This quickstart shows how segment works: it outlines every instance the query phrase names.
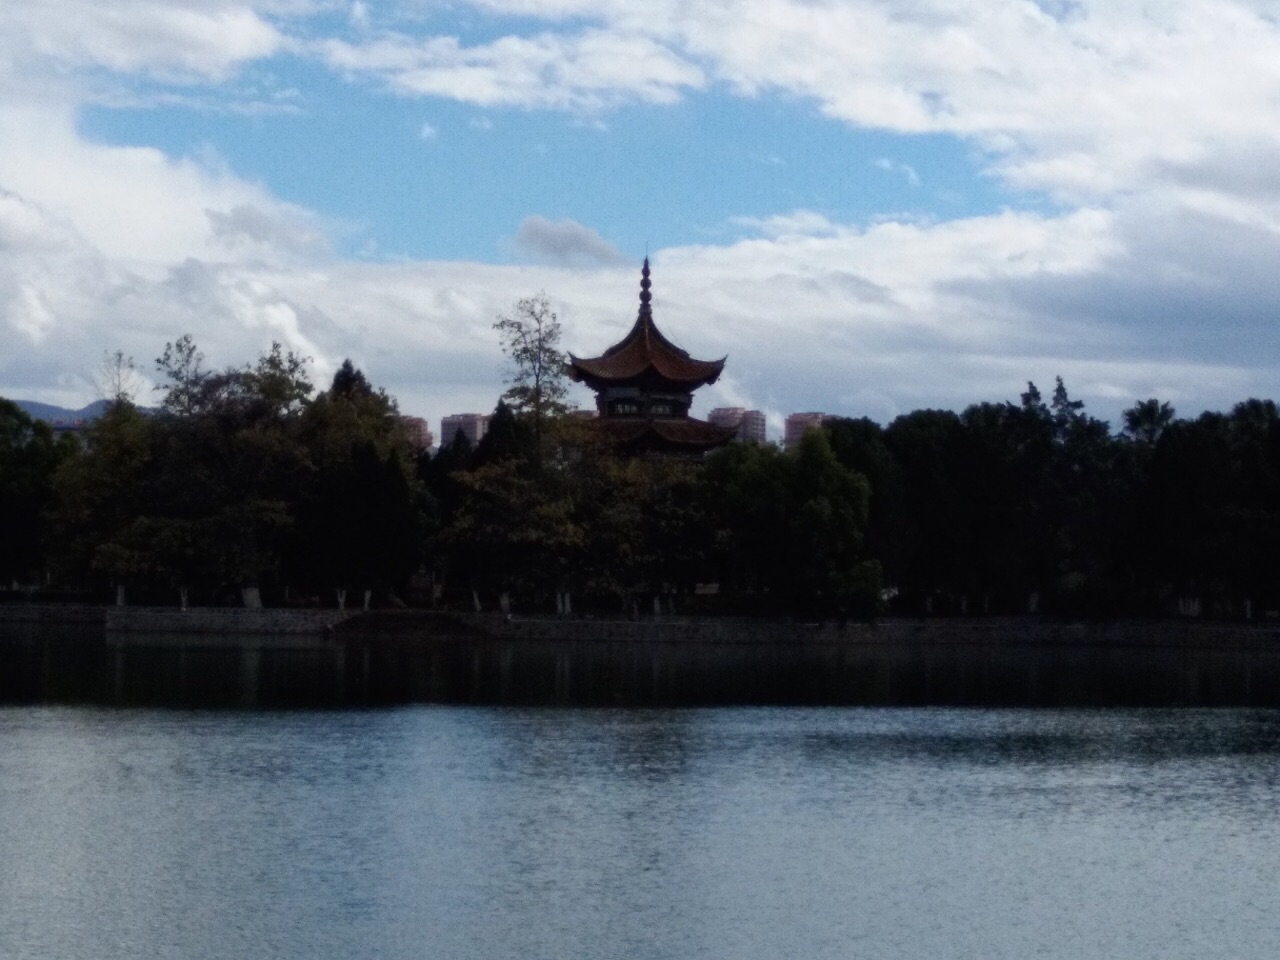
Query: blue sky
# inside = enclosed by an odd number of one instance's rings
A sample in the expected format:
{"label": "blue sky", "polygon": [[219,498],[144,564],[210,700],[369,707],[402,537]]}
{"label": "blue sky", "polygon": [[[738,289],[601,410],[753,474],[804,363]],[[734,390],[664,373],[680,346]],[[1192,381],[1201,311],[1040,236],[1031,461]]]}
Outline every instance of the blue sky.
{"label": "blue sky", "polygon": [[730,357],[725,379],[701,394],[696,413],[723,403],[765,408],[776,431],[787,412],[813,409],[886,421],[907,410],[1016,398],[1029,378],[1048,388],[1058,374],[1093,413],[1113,420],[1134,401],[1157,395],[1188,415],[1280,391],[1280,288],[1274,267],[1280,226],[1280,34],[1268,3],[1198,0],[1031,3],[1024,0],[654,0],[642,6],[618,0],[356,0],[50,0],[0,3],[0,394],[78,405],[94,398],[93,374],[104,352],[122,349],[148,368],[166,341],[191,331],[213,363],[244,363],[277,339],[311,357],[321,383],[349,356],[415,415],[490,409],[502,388],[503,363],[491,323],[518,298],[544,289],[563,320],[567,348],[593,354],[622,334],[634,316],[639,260],[652,255],[659,325],[696,354]]}
{"label": "blue sky", "polygon": [[315,210],[343,226],[334,235],[343,254],[381,259],[420,258],[517,262],[520,257],[510,244],[522,218],[533,215],[588,224],[627,257],[641,259],[647,247],[728,242],[747,233],[737,218],[783,215],[797,209],[816,211],[836,222],[865,224],[888,215],[934,221],[1045,204],[1036,193],[1010,191],[983,171],[975,148],[948,134],[902,135],[854,127],[819,115],[814,105],[776,96],[741,98],[701,93],[669,106],[629,105],[597,117],[479,108],[454,102],[400,99],[367,84],[351,85],[306,64],[288,61],[273,75],[277,84],[308,91],[298,114],[256,116],[168,107],[88,107],[80,120],[81,135],[104,144],[158,147],[175,157],[217,154],[235,173],[265,183],[279,199]]}

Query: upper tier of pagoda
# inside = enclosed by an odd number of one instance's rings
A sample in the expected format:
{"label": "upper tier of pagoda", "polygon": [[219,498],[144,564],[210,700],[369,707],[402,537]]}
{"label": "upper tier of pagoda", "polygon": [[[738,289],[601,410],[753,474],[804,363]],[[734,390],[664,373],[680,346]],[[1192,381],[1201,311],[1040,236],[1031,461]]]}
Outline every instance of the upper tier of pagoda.
{"label": "upper tier of pagoda", "polygon": [[670,455],[696,457],[730,441],[737,430],[721,427],[688,416],[695,389],[717,381],[726,359],[711,361],[697,360],[663,336],[652,319],[649,260],[645,259],[642,272],[639,316],[625,337],[598,357],[580,358],[570,354],[566,372],[573,380],[587,384],[596,394],[598,431],[623,450],[639,455]]}
{"label": "upper tier of pagoda", "polygon": [[608,387],[626,384],[643,384],[652,388],[666,386],[674,390],[687,392],[715,382],[721,374],[726,358],[710,361],[696,359],[667,339],[656,326],[652,317],[649,262],[647,256],[642,271],[640,307],[636,321],[626,336],[598,357],[584,358],[569,354],[568,373],[571,379],[583,383],[598,392]]}

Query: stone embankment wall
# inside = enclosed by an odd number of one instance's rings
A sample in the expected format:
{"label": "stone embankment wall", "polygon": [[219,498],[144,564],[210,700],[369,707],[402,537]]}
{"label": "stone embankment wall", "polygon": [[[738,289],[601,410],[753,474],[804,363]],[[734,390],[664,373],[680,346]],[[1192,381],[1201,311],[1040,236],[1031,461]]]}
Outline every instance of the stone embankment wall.
{"label": "stone embankment wall", "polygon": [[460,614],[455,619],[490,634],[508,639],[612,642],[730,644],[797,646],[809,644],[899,645],[904,644],[1054,646],[1162,647],[1167,646],[1214,647],[1280,647],[1280,626],[1272,624],[1212,622],[1190,620],[1066,622],[1032,617],[971,617],[838,623],[724,618],[668,618],[637,620],[583,619]]}
{"label": "stone embankment wall", "polygon": [[0,701],[243,706],[276,705],[326,705],[347,703],[346,648],[334,637],[333,628],[352,613],[335,611],[215,608],[172,608],[44,606],[0,605]]}
{"label": "stone embankment wall", "polygon": [[233,637],[246,635],[323,637],[337,624],[354,615],[352,611],[225,608],[191,608],[187,609],[111,607],[104,611],[105,630],[110,634]]}
{"label": "stone embankment wall", "polygon": [[387,698],[509,702],[552,702],[588,704],[770,704],[1038,706],[1240,705],[1280,707],[1280,638],[1274,629],[1240,624],[1133,622],[1070,624],[1032,618],[898,621],[875,624],[813,624],[749,621],[598,621],[466,616],[459,619],[485,630],[490,639],[452,646],[435,644],[436,657],[427,667],[410,652],[374,647],[374,656],[401,658],[397,670],[374,671]]}
{"label": "stone embankment wall", "polygon": [[351,611],[225,608],[201,608],[107,607],[12,604],[0,606],[0,626],[28,625],[32,627],[81,624],[99,628],[110,633],[133,634],[237,635],[298,635],[323,636],[336,624],[357,614]]}
{"label": "stone embankment wall", "polygon": [[372,612],[48,607],[0,606],[0,700],[232,706],[345,705],[427,701],[437,702],[656,705],[689,704],[801,704],[1095,706],[1122,705],[1239,705],[1280,707],[1280,632],[1269,626],[1188,622],[1065,623],[1039,619],[950,619],[818,624],[732,620],[603,620],[456,615],[419,611]]}

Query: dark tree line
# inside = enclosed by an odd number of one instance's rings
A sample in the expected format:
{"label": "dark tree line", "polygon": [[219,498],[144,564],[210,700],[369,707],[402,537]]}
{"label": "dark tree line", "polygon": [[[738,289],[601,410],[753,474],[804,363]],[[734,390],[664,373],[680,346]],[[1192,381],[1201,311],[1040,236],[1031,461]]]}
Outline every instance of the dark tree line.
{"label": "dark tree line", "polygon": [[[489,431],[473,451],[460,436],[429,463],[424,480],[442,511],[432,555],[452,605],[512,603],[525,610],[589,610],[614,614],[699,609],[828,615],[872,612],[879,587],[878,567],[864,558],[863,539],[869,495],[866,480],[837,461],[823,432],[814,432],[793,455],[771,446],[735,445],[704,461],[624,456],[604,445],[590,423],[568,415],[549,419],[538,437],[531,423],[500,402]],[[712,582],[719,588],[713,597],[705,589]]]}
{"label": "dark tree line", "polygon": [[[189,336],[167,345],[156,364],[163,383],[158,410],[140,410],[122,390],[81,440],[54,434],[0,400],[0,576],[4,583],[164,602],[419,603],[471,608],[635,614],[671,610],[831,617],[909,614],[1049,613],[1088,617],[1182,613],[1259,617],[1280,608],[1280,415],[1272,401],[1246,400],[1229,411],[1180,421],[1168,405],[1149,399],[1126,411],[1119,432],[1089,415],[1059,381],[1047,401],[1031,383],[1017,402],[975,404],[962,412],[920,410],[882,426],[866,419],[832,419],[787,454],[772,446],[733,444],[699,461],[624,456],[604,445],[589,422],[566,412],[557,380],[556,317],[536,298],[539,339],[514,358],[516,371],[486,435],[474,449],[459,435],[431,455],[412,450],[399,424],[395,402],[346,362],[325,391],[312,388],[305,359],[274,345],[251,366],[211,370]],[[509,329],[528,332],[527,317],[515,317]]]}
{"label": "dark tree line", "polygon": [[1017,403],[977,404],[960,413],[925,410],[901,416],[885,428],[866,420],[839,420],[825,425],[838,459],[868,477],[873,491],[867,534],[868,551],[883,562],[886,583],[896,588],[895,608],[904,612],[1024,612],[1032,608],[1069,615],[1105,616],[1200,612],[1220,616],[1256,616],[1280,608],[1280,416],[1272,401],[1247,400],[1227,414],[1205,413],[1193,420],[1177,420],[1170,405],[1147,399],[1125,412],[1119,433],[1087,414],[1059,380],[1048,403],[1032,383]]}
{"label": "dark tree line", "polygon": [[[24,483],[34,508],[20,513],[40,531],[3,542],[6,580],[45,584],[125,598],[130,592],[204,602],[258,602],[264,592],[279,600],[309,596],[345,597],[347,591],[392,590],[421,562],[430,505],[418,476],[416,459],[398,423],[394,401],[346,362],[328,390],[315,394],[307,375],[307,361],[275,344],[251,366],[210,371],[190,336],[167,345],[156,364],[163,380],[159,410],[141,410],[127,395],[116,395],[82,440],[50,445],[47,427],[32,423],[10,404],[0,409],[0,419],[15,439],[0,448],[0,483]],[[39,467],[39,479],[29,480],[33,462]]]}

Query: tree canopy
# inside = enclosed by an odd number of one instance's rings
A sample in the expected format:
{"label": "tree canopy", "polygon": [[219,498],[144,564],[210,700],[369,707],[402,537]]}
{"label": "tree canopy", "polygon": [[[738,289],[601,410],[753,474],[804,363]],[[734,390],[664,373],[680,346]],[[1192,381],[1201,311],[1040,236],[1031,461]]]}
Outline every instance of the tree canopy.
{"label": "tree canopy", "polygon": [[510,313],[499,315],[493,327],[498,331],[503,351],[509,360],[508,388],[501,398],[518,417],[527,417],[532,424],[535,437],[540,441],[549,419],[559,416],[566,411],[567,383],[565,369],[565,355],[560,348],[561,326],[546,294],[540,293],[534,296],[518,300]]}
{"label": "tree canopy", "polygon": [[497,324],[512,364],[511,380],[478,446],[445,436],[434,455],[412,448],[393,399],[347,359],[323,391],[313,388],[310,360],[274,342],[249,365],[212,368],[189,334],[167,344],[156,361],[161,397],[158,411],[134,405],[134,366],[120,351],[103,361],[110,403],[79,441],[28,417],[15,404],[0,400],[0,586],[58,586],[97,593],[226,603],[250,588],[274,601],[339,603],[349,594],[383,603],[399,597],[466,606],[512,605],[524,610],[579,609],[629,615],[651,608],[821,617],[1045,612],[1071,616],[1151,615],[1195,608],[1216,616],[1280,613],[1280,412],[1272,400],[1246,399],[1229,410],[1180,420],[1169,403],[1146,397],[1124,412],[1118,432],[1090,415],[1059,378],[1047,399],[1033,382],[1013,401],[975,403],[961,412],[917,409],[883,426],[870,420],[830,418],[792,450],[737,442],[696,461],[623,455],[587,419],[566,413],[558,321],[544,295],[523,300]]}

